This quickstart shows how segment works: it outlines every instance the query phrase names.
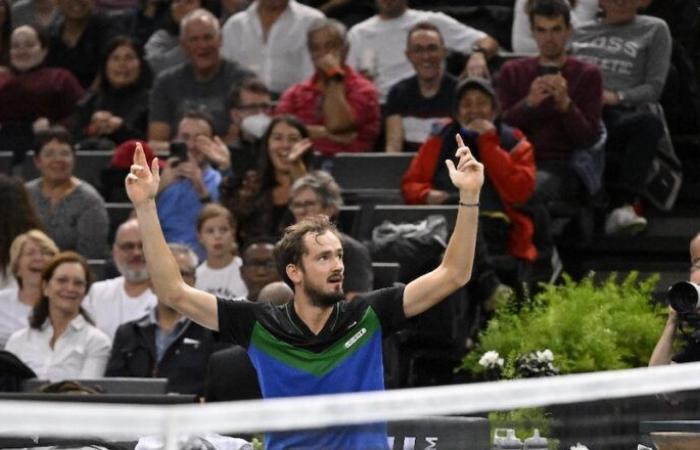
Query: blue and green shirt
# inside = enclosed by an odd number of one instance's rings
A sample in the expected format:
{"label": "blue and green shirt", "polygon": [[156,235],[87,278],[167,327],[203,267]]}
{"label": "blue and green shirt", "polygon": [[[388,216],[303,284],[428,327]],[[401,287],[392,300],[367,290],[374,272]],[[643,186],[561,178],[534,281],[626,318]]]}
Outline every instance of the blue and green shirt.
{"label": "blue and green shirt", "polygon": [[[219,330],[222,336],[246,348],[257,373],[263,398],[271,398],[384,390],[382,352],[382,338],[395,331],[405,320],[403,309],[403,286],[379,290],[356,296],[351,302],[345,301],[337,303],[324,327],[318,335],[313,334],[296,314],[292,303],[277,307],[268,304],[218,299]],[[388,448],[385,423],[377,423],[357,426],[341,426],[317,430],[269,433],[266,437],[266,448],[271,450],[284,449],[347,449],[368,450]]]}

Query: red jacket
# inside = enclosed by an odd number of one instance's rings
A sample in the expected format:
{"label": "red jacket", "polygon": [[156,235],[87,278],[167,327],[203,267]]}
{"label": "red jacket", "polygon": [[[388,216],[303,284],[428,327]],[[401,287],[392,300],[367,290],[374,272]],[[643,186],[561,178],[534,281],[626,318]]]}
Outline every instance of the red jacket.
{"label": "red jacket", "polygon": [[[534,262],[537,256],[537,251],[532,241],[534,230],[532,218],[516,209],[517,205],[525,203],[533,193],[535,186],[535,164],[533,147],[519,130],[511,129],[517,142],[510,151],[501,148],[499,135],[495,129],[478,136],[478,155],[485,167],[486,182],[492,184],[499,196],[504,207],[504,212],[511,220],[509,250],[512,256]],[[409,204],[424,204],[429,191],[434,188],[433,180],[443,144],[443,132],[439,135],[432,136],[422,145],[402,179],[401,188],[404,199]]]}

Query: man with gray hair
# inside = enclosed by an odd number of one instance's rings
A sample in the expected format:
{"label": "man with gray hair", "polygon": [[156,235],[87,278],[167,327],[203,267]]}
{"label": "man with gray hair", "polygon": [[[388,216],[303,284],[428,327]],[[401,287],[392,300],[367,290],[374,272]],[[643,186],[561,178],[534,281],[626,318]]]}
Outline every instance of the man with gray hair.
{"label": "man with gray hair", "polygon": [[[156,307],[140,318],[124,324],[117,329],[105,374],[108,377],[164,377],[168,379],[167,392],[187,394],[203,395],[206,367],[211,353],[223,347],[217,343],[213,333],[187,318],[163,302],[158,301]],[[194,286],[198,258],[193,249],[184,244],[172,243],[168,245],[183,278],[190,286]]]}
{"label": "man with gray hair", "polygon": [[149,312],[156,304],[156,298],[151,289],[151,284],[142,248],[142,244],[137,219],[129,219],[118,227],[112,250],[113,260],[121,276],[106,280],[93,283],[82,305],[94,320],[98,328],[112,338],[118,326],[124,323],[138,318]]}
{"label": "man with gray hair", "polygon": [[[314,171],[295,181],[291,189],[290,207],[296,222],[308,217],[322,214],[327,216],[332,220],[336,219],[342,204],[341,189],[330,174],[324,171]],[[343,262],[346,268],[343,284],[343,289],[348,300],[360,293],[370,291],[373,287],[373,277],[371,257],[367,248],[361,243],[350,236],[341,232],[340,236],[343,249]]]}
{"label": "man with gray hair", "polygon": [[298,117],[307,127],[315,149],[328,158],[340,152],[363,152],[372,150],[380,128],[380,111],[377,91],[372,83],[345,63],[348,48],[345,25],[333,19],[319,19],[310,26],[307,39],[309,52],[316,72],[308,79],[291,87],[282,95],[276,110],[277,114],[289,113]]}
{"label": "man with gray hair", "polygon": [[237,63],[222,59],[219,53],[222,41],[218,19],[208,11],[200,8],[190,12],[181,21],[180,43],[189,61],[170,68],[162,72],[155,80],[150,99],[150,121],[148,129],[148,138],[158,150],[165,150],[180,120],[187,111],[194,110],[206,111],[213,118],[215,127],[214,134],[222,136],[226,134],[229,122],[228,112],[225,99],[230,87],[253,74]]}

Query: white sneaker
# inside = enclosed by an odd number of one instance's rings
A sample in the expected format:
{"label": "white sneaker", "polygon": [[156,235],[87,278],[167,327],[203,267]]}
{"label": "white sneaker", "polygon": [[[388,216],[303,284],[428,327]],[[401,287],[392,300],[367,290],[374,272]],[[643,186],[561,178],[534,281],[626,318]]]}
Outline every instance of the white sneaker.
{"label": "white sneaker", "polygon": [[638,215],[630,204],[614,209],[607,217],[605,225],[605,232],[607,235],[622,234],[627,234],[634,235],[644,230],[647,225],[647,220],[643,217]]}

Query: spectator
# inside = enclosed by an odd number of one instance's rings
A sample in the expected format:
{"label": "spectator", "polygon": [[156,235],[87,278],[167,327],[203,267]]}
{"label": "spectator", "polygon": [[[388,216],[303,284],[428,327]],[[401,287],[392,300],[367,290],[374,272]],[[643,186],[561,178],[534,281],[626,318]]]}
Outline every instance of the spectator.
{"label": "spectator", "polygon": [[140,0],[137,7],[131,12],[124,15],[124,27],[127,34],[131,37],[143,48],[152,35],[161,28],[165,27],[170,15],[170,2],[166,2],[159,0]]}
{"label": "spectator", "polygon": [[86,138],[105,138],[115,145],[130,139],[145,139],[148,120],[148,98],[151,79],[150,71],[143,58],[142,52],[134,40],[125,36],[118,36],[110,41],[102,58],[100,66],[100,81],[97,89],[86,96],[79,106],[78,136]]}
{"label": "spectator", "polygon": [[207,260],[197,267],[196,273],[197,281],[195,286],[199,289],[212,293],[218,297],[231,299],[247,296],[248,292],[241,275],[242,260],[237,254],[239,248],[235,239],[236,231],[235,219],[229,210],[218,204],[207,204],[202,209],[197,220],[197,233],[199,241],[206,251]]}
{"label": "spectator", "polygon": [[646,228],[647,220],[636,212],[633,205],[638,202],[645,189],[646,180],[660,139],[663,135],[663,125],[661,119],[652,113],[639,109],[659,100],[669,68],[671,53],[671,36],[666,23],[662,20],[651,16],[637,15],[638,0],[599,0],[605,15],[602,19],[577,28],[572,37],[572,54],[599,66],[603,76],[603,119],[608,132],[606,151],[606,187],[610,194],[612,211],[608,214],[605,224],[605,234],[636,233]]}
{"label": "spectator", "polygon": [[33,147],[34,129],[44,129],[51,124],[68,124],[76,111],[76,105],[84,94],[82,87],[71,73],[64,69],[47,67],[43,64],[48,51],[46,36],[31,26],[22,26],[13,31],[11,41],[11,71],[0,71],[0,101],[4,106],[0,115],[0,146],[4,149],[13,151],[13,165],[19,164],[24,158],[25,151]]}
{"label": "spectator", "polygon": [[274,236],[280,233],[283,226],[289,222],[289,211],[290,189],[294,180],[306,174],[311,162],[311,142],[306,127],[293,116],[287,115],[274,117],[261,140],[260,159],[258,168],[247,172],[239,176],[228,176],[222,186],[222,204],[230,209],[237,221],[240,242],[246,242],[256,236]]}
{"label": "spectator", "polygon": [[222,55],[232,61],[236,61],[252,70],[272,92],[279,94],[292,85],[301,81],[312,73],[311,61],[307,52],[307,32],[312,20],[324,17],[320,11],[301,4],[294,0],[256,0],[244,11],[239,12],[228,19],[224,25]]}
{"label": "spectator", "polygon": [[[679,363],[700,361],[700,342],[695,332],[693,333],[692,338],[682,350],[674,356],[674,338],[679,325],[680,319],[678,313],[669,305],[668,312],[668,319],[665,327],[660,337],[650,358],[649,366],[665,365],[677,362]],[[690,254],[691,264],[689,277],[689,281],[696,284],[700,284],[700,232],[690,241]]]}
{"label": "spectator", "polygon": [[386,133],[386,152],[416,152],[427,139],[436,126],[442,126],[442,122],[449,120],[454,93],[458,80],[444,69],[447,52],[440,30],[430,22],[419,22],[409,30],[405,53],[415,71],[414,75],[400,81],[391,87],[384,110]]}
{"label": "spectator", "polygon": [[259,298],[276,306],[281,306],[293,300],[294,294],[293,290],[283,281],[275,281],[264,286],[259,295]]}
{"label": "spectator", "polygon": [[121,276],[97,282],[92,285],[82,305],[93,319],[96,327],[105,333],[112,340],[119,325],[142,317],[155,307],[156,298],[151,289],[151,285],[143,254],[141,239],[137,219],[129,219],[118,227],[112,249],[112,257],[117,269]]}
{"label": "spectator", "polygon": [[498,88],[498,92],[505,122],[522,130],[534,145],[537,168],[537,195],[545,204],[553,200],[564,200],[578,203],[597,190],[592,184],[591,193],[585,190],[584,178],[579,177],[572,162],[576,151],[593,146],[601,134],[602,84],[601,72],[594,66],[567,55],[566,46],[572,32],[569,8],[564,0],[535,0],[530,9],[530,21],[533,35],[538,46],[538,55],[506,62],[501,69]]}
{"label": "spectator", "polygon": [[71,71],[85,89],[96,86],[99,63],[102,53],[110,39],[118,33],[118,29],[113,25],[114,21],[99,13],[95,9],[95,0],[57,0],[58,9],[60,13],[57,20],[48,28],[50,38],[49,51],[46,64],[53,67],[62,67]]}
{"label": "spectator", "polygon": [[[101,193],[106,202],[123,202],[128,200],[122,180],[128,175],[137,143],[141,144],[149,164],[155,156],[154,152],[146,142],[131,139],[122,143],[113,150],[111,161],[109,166],[100,171],[100,177]],[[161,166],[163,166],[163,161],[158,161]]]}
{"label": "spectator", "polygon": [[14,178],[0,173],[0,205],[13,205],[0,215],[0,289],[4,289],[15,285],[15,278],[11,269],[11,246],[16,237],[32,229],[42,229],[41,220],[38,215],[29,194],[24,185],[18,178]]}
{"label": "spectator", "polygon": [[265,85],[258,78],[248,78],[231,88],[227,97],[227,107],[229,112],[230,124],[226,135],[223,140],[228,145],[231,155],[233,171],[237,174],[243,174],[248,170],[255,168],[259,159],[259,152],[260,140],[271,120],[270,115],[273,108],[271,94]]}
{"label": "spectator", "polygon": [[401,189],[407,204],[434,204],[455,203],[458,198],[448,175],[448,168],[441,162],[453,158],[456,150],[453,135],[462,136],[475,158],[484,164],[487,174],[482,190],[479,222],[491,254],[508,255],[530,263],[536,259],[537,251],[533,244],[534,227],[531,218],[517,209],[533,194],[535,183],[535,164],[532,146],[520,131],[503,124],[498,119],[499,109],[495,93],[489,82],[478,78],[467,78],[459,83],[455,95],[454,120],[426,142],[415,156],[402,180]]}
{"label": "spectator", "polygon": [[0,351],[4,348],[6,342],[10,335],[20,329],[28,326],[28,318],[32,309],[38,302],[42,295],[41,274],[49,261],[59,250],[53,241],[44,233],[35,228],[17,236],[12,243],[10,250],[10,269],[17,281],[17,286],[10,287],[0,290]]}
{"label": "spectator", "polygon": [[[38,29],[46,29],[56,20],[57,12],[56,2],[53,0],[18,0],[12,3],[11,10],[11,28],[14,29],[24,25],[30,25]],[[8,30],[8,39],[9,37],[9,28]]]}
{"label": "spectator", "polygon": [[474,76],[488,76],[486,60],[497,52],[498,43],[487,34],[469,27],[442,13],[429,11],[409,9],[407,0],[376,0],[378,14],[354,26],[350,31],[348,37],[350,45],[348,64],[372,78],[379,90],[381,104],[385,103],[389,89],[398,82],[412,75],[413,71],[405,53],[407,33],[418,22],[427,21],[436,25],[445,39],[448,50],[470,55],[465,69],[468,74]]}
{"label": "spectator", "polygon": [[280,276],[276,269],[274,258],[274,240],[269,238],[256,238],[247,243],[243,248],[241,253],[242,259],[241,275],[246,285],[248,292],[247,299],[254,302],[258,301],[259,295],[263,288],[269,284],[281,280]]}
{"label": "spectator", "polygon": [[204,113],[194,111],[186,114],[179,123],[175,142],[184,143],[186,147],[186,158],[173,157],[169,158],[167,164],[162,170],[157,204],[160,221],[167,241],[185,243],[193,247],[198,254],[205,258],[206,253],[197,240],[196,225],[197,218],[204,204],[218,200],[219,196],[218,188],[222,178],[221,173],[212,167],[210,161],[216,161],[220,168],[227,169],[230,163],[227,159],[229,154],[225,146],[214,134],[211,118]]}
{"label": "spectator", "polygon": [[[514,13],[511,37],[512,49],[514,53],[533,54],[540,52],[533,34],[530,19],[530,10],[537,0],[515,0]],[[569,0],[571,20],[571,26],[574,28],[581,24],[594,20],[597,17],[599,0]]]}
{"label": "spectator", "polygon": [[333,19],[319,19],[310,25],[307,37],[308,47],[316,73],[310,78],[289,88],[282,96],[276,110],[278,114],[287,113],[296,115],[307,127],[315,149],[326,157],[331,157],[340,152],[364,152],[372,150],[380,128],[380,113],[376,90],[372,84],[361,75],[345,64],[347,49],[346,30],[343,24]]}
{"label": "spectator", "polygon": [[169,68],[186,62],[187,58],[180,44],[180,25],[183,18],[192,11],[201,8],[201,0],[175,0],[170,3],[169,13],[162,28],[159,29],[152,34],[146,43],[144,48],[147,60],[153,73],[157,75]]}
{"label": "spectator", "polygon": [[150,119],[148,135],[150,141],[156,141],[155,150],[162,150],[185,112],[195,109],[205,111],[213,117],[215,126],[213,132],[217,135],[225,135],[228,125],[228,116],[225,106],[225,96],[232,85],[237,83],[252,74],[236,63],[220,59],[221,36],[218,21],[210,12],[198,8],[186,15],[180,25],[180,43],[188,58],[189,62],[170,68],[156,78],[150,99]]}
{"label": "spectator", "polygon": [[29,327],[21,329],[12,334],[6,344],[6,349],[14,354],[33,370],[39,379],[46,379],[55,382],[67,379],[94,378],[103,376],[110,349],[110,339],[92,324],[89,317],[80,305],[92,281],[90,270],[84,258],[73,252],[61,252],[51,259],[41,275],[43,293],[38,303],[34,306],[29,322]]}
{"label": "spectator", "polygon": [[103,199],[91,184],[72,176],[76,158],[71,136],[64,128],[57,126],[38,134],[34,162],[40,173],[40,177],[28,182],[26,186],[41,218],[45,229],[61,250],[75,250],[90,259],[103,259],[106,255],[107,235],[109,228],[109,220]]}
{"label": "spectator", "polygon": [[[296,222],[308,217],[324,214],[332,220],[336,220],[342,204],[341,190],[331,175],[323,171],[314,171],[296,180],[292,186],[291,193],[290,209]],[[346,299],[350,300],[358,294],[370,291],[373,286],[372,262],[368,249],[361,243],[343,232],[339,233],[343,250],[343,262],[346,269],[345,276],[343,280],[343,290]]]}
{"label": "spectator", "polygon": [[[211,353],[219,348],[215,342],[213,333],[182,315],[163,302],[158,301],[155,309],[142,318],[121,325],[117,330],[106,373],[107,377],[164,377],[168,379],[167,392],[202,395],[204,391],[204,380],[207,364]],[[188,247],[181,244],[170,244],[169,246],[183,278],[190,286],[194,286],[196,277],[197,255]]]}

